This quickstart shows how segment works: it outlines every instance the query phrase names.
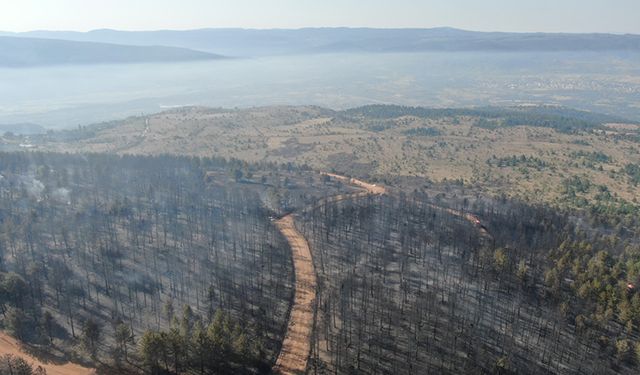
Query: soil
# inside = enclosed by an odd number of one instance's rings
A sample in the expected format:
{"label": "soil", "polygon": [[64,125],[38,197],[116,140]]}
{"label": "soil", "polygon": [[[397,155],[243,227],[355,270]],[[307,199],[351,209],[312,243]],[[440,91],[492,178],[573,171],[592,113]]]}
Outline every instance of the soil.
{"label": "soil", "polygon": [[[274,373],[281,374],[305,374],[311,347],[311,340],[313,329],[317,281],[310,248],[304,236],[295,228],[293,213],[283,217],[276,222],[277,227],[286,238],[292,249],[295,279],[295,293],[293,305],[291,310],[287,329],[280,353],[273,369]],[[358,193],[338,195],[325,200],[333,202],[358,197],[369,194],[383,194],[387,191],[384,187],[371,184],[356,179],[328,173],[322,173],[333,178],[338,179],[365,190]]]}
{"label": "soil", "polygon": [[95,374],[95,370],[90,368],[84,367],[80,365],[69,362],[57,363],[57,361],[52,360],[48,361],[41,358],[37,358],[25,351],[18,341],[5,333],[0,332],[0,354],[4,355],[9,354],[23,358],[34,367],[40,366],[45,369],[48,375],[84,375]]}
{"label": "soil", "polygon": [[292,249],[295,278],[295,293],[294,302],[290,314],[287,330],[280,353],[273,369],[274,373],[283,374],[304,374],[306,369],[311,346],[311,337],[313,329],[314,309],[317,282],[309,246],[305,238],[295,227],[293,216],[290,214],[277,221],[276,225],[287,239]]}

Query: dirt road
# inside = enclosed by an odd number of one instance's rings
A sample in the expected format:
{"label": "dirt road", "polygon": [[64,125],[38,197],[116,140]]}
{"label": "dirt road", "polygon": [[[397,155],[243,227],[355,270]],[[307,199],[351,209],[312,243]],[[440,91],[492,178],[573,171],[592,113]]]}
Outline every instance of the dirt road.
{"label": "dirt road", "polygon": [[45,369],[48,375],[83,375],[96,374],[94,369],[84,367],[80,365],[68,362],[63,363],[45,362],[29,354],[23,350],[17,340],[0,331],[0,355],[10,354],[21,357],[31,364],[35,367],[40,366]]}
{"label": "dirt road", "polygon": [[372,194],[378,194],[378,195],[386,193],[386,189],[382,186],[374,184],[368,183],[364,181],[336,174],[323,172],[322,174],[342,181],[356,186],[364,189],[368,192]]}
{"label": "dirt road", "polygon": [[314,309],[317,282],[310,249],[305,238],[295,227],[293,217],[290,213],[276,222],[277,227],[286,238],[292,249],[295,280],[295,292],[294,301],[290,315],[287,329],[280,353],[273,369],[274,373],[283,374],[304,374],[306,369],[311,346],[311,337],[313,329]]}
{"label": "dirt road", "polygon": [[493,238],[491,235],[481,222],[479,218],[474,214],[440,206],[434,204],[430,204],[430,206],[437,209],[442,210],[452,215],[460,217],[466,220],[472,224],[477,227],[481,235],[491,239]]}
{"label": "dirt road", "polygon": [[[273,370],[276,374],[305,374],[311,347],[311,337],[313,332],[314,310],[317,282],[310,248],[305,238],[295,227],[293,213],[283,217],[276,222],[277,227],[286,238],[292,249],[295,280],[295,292],[294,301],[290,315],[287,330],[282,347]],[[302,210],[303,212],[315,209],[326,203],[332,203],[369,195],[382,195],[387,193],[386,188],[378,185],[336,174],[323,172],[322,174],[363,189],[363,191],[349,194],[342,194],[325,198]],[[461,217],[478,227],[482,235],[491,236],[482,225],[478,217],[472,214],[435,205],[431,205],[435,208],[443,210],[453,215]]]}
{"label": "dirt road", "polygon": [[[342,181],[349,184],[365,189],[370,194],[381,195],[386,193],[386,189],[382,186],[371,184],[361,180],[331,173],[322,173],[322,174]],[[462,211],[431,204],[432,208],[437,208],[455,216],[461,217],[476,226],[482,235],[489,237],[491,237],[490,233],[486,229],[482,224],[480,220],[476,215]],[[341,195],[338,200],[344,199]],[[350,196],[359,194],[358,192]]]}
{"label": "dirt road", "polygon": [[[314,306],[316,295],[317,282],[310,248],[305,238],[295,227],[293,213],[283,217],[276,222],[277,227],[286,238],[292,249],[295,283],[294,300],[281,350],[275,364],[273,371],[278,374],[305,374],[311,347],[311,337],[313,332],[314,314]],[[339,195],[327,198],[306,209],[313,209],[324,203],[333,202],[364,196],[368,194],[383,194],[387,191],[382,187],[355,179],[333,174],[322,173],[366,190],[356,193]]]}

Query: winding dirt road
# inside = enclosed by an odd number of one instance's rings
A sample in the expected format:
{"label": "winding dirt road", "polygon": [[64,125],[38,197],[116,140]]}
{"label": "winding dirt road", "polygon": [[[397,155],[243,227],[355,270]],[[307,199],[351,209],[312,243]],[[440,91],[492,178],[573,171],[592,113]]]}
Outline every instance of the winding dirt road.
{"label": "winding dirt road", "polygon": [[368,193],[373,194],[381,195],[386,193],[386,189],[382,186],[374,184],[368,183],[364,181],[336,174],[323,172],[322,175],[325,175],[353,185],[361,188],[367,191]]}
{"label": "winding dirt road", "polygon": [[466,220],[475,226],[476,226],[481,235],[488,238],[492,239],[493,238],[486,228],[481,222],[479,218],[475,215],[471,213],[444,207],[433,204],[429,205],[434,208],[442,210],[454,216],[460,217]]}
{"label": "winding dirt road", "polygon": [[[290,314],[287,329],[280,352],[272,371],[277,374],[305,374],[311,347],[311,338],[313,331],[314,315],[317,281],[310,248],[304,236],[296,229],[293,214],[289,214],[276,221],[276,225],[280,231],[286,238],[292,249],[295,284],[294,300]],[[319,204],[344,200],[371,194],[383,194],[387,191],[382,187],[355,179],[333,174],[323,173],[323,174],[346,182],[365,190],[355,193],[338,195],[322,200],[318,204],[308,207],[308,209],[316,208]]]}
{"label": "winding dirt road", "polygon": [[293,263],[295,278],[295,293],[293,305],[290,314],[287,329],[280,353],[273,369],[274,373],[281,374],[304,374],[306,369],[311,346],[311,335],[312,335],[317,282],[309,245],[304,237],[295,227],[293,215],[289,214],[280,219],[276,223],[277,227],[286,238],[292,248]]}
{"label": "winding dirt road", "polygon": [[[276,225],[280,231],[286,238],[292,249],[293,263],[295,278],[295,295],[284,340],[273,370],[275,374],[305,374],[311,348],[314,318],[314,306],[316,295],[317,280],[310,248],[306,239],[295,227],[294,214],[288,214],[277,221]],[[363,191],[347,194],[341,194],[323,199],[303,210],[304,211],[315,209],[321,205],[330,202],[336,202],[368,195],[382,195],[387,193],[386,189],[382,186],[365,182],[357,179],[330,173],[322,173],[322,174],[362,189]],[[490,236],[480,221],[478,217],[470,213],[434,205],[433,207],[443,210],[453,215],[461,217],[475,225],[483,235]]]}

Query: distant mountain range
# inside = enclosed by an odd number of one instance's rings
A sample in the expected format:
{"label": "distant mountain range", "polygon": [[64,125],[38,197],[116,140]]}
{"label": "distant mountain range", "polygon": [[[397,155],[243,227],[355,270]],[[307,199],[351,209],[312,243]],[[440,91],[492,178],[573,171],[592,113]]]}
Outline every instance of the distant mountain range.
{"label": "distant mountain range", "polygon": [[141,46],[125,45],[97,42],[61,40],[57,39],[0,36],[0,66],[7,67],[24,67],[48,65],[75,64],[114,64],[152,62],[167,62],[216,59],[223,58],[221,56],[205,52],[170,46]]}
{"label": "distant mountain range", "polygon": [[229,56],[257,56],[316,53],[361,52],[379,53],[384,52],[458,51],[640,51],[640,35],[536,33],[477,32],[448,28],[416,29],[326,28],[306,28],[302,29],[204,29],[180,31],[163,30],[157,31],[120,31],[104,29],[87,32],[49,31],[37,31],[22,33],[0,33],[15,37],[48,38],[90,42],[111,43],[125,45],[150,46],[169,46],[222,54]]}

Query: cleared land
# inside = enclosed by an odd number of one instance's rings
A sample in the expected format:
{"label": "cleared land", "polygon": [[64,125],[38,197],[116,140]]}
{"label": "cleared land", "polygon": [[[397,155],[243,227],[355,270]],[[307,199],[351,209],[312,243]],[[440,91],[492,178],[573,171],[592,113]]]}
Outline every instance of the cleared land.
{"label": "cleared land", "polygon": [[[314,311],[317,283],[311,251],[307,242],[303,235],[296,228],[293,213],[283,217],[276,222],[277,227],[286,238],[291,247],[295,277],[295,293],[294,300],[291,310],[287,329],[281,350],[274,367],[274,372],[284,374],[300,374],[305,373],[311,348],[311,342],[313,331]],[[330,173],[323,174],[351,184],[365,190],[365,194],[383,194],[387,191],[384,187],[370,184],[360,180]],[[362,192],[350,194],[343,194],[328,198],[322,201],[334,202],[362,196]]]}
{"label": "cleared land", "polygon": [[39,366],[46,370],[47,375],[84,375],[95,374],[94,370],[80,365],[68,362],[62,362],[54,360],[48,361],[44,361],[30,354],[22,348],[21,344],[15,339],[3,332],[0,332],[0,354],[9,354],[24,358],[24,359],[35,367]]}
{"label": "cleared land", "polygon": [[[266,107],[241,110],[187,108],[90,127],[72,132],[30,140],[37,148],[68,152],[113,152],[123,154],[157,154],[168,153],[226,157],[255,162],[296,163],[317,169],[358,176],[374,182],[385,180],[392,184],[395,178],[420,177],[436,182],[454,181],[477,187],[487,194],[500,194],[535,202],[564,202],[571,193],[571,177],[590,181],[590,187],[576,192],[577,196],[592,200],[604,192],[614,199],[632,200],[640,195],[640,186],[631,182],[623,170],[627,164],[640,164],[639,129],[631,124],[587,128],[577,131],[561,131],[542,121],[531,120],[531,125],[503,125],[504,120],[472,113],[458,112],[421,116],[399,109],[388,115],[361,111],[334,111],[317,107]],[[25,140],[5,140],[5,148],[19,143]]]}
{"label": "cleared land", "polygon": [[317,283],[310,249],[306,239],[295,227],[293,215],[289,214],[277,221],[277,227],[286,238],[291,246],[292,252],[295,276],[295,295],[286,332],[281,351],[277,359],[273,372],[284,374],[303,374],[306,369],[311,345],[311,337],[313,329],[314,307]]}

